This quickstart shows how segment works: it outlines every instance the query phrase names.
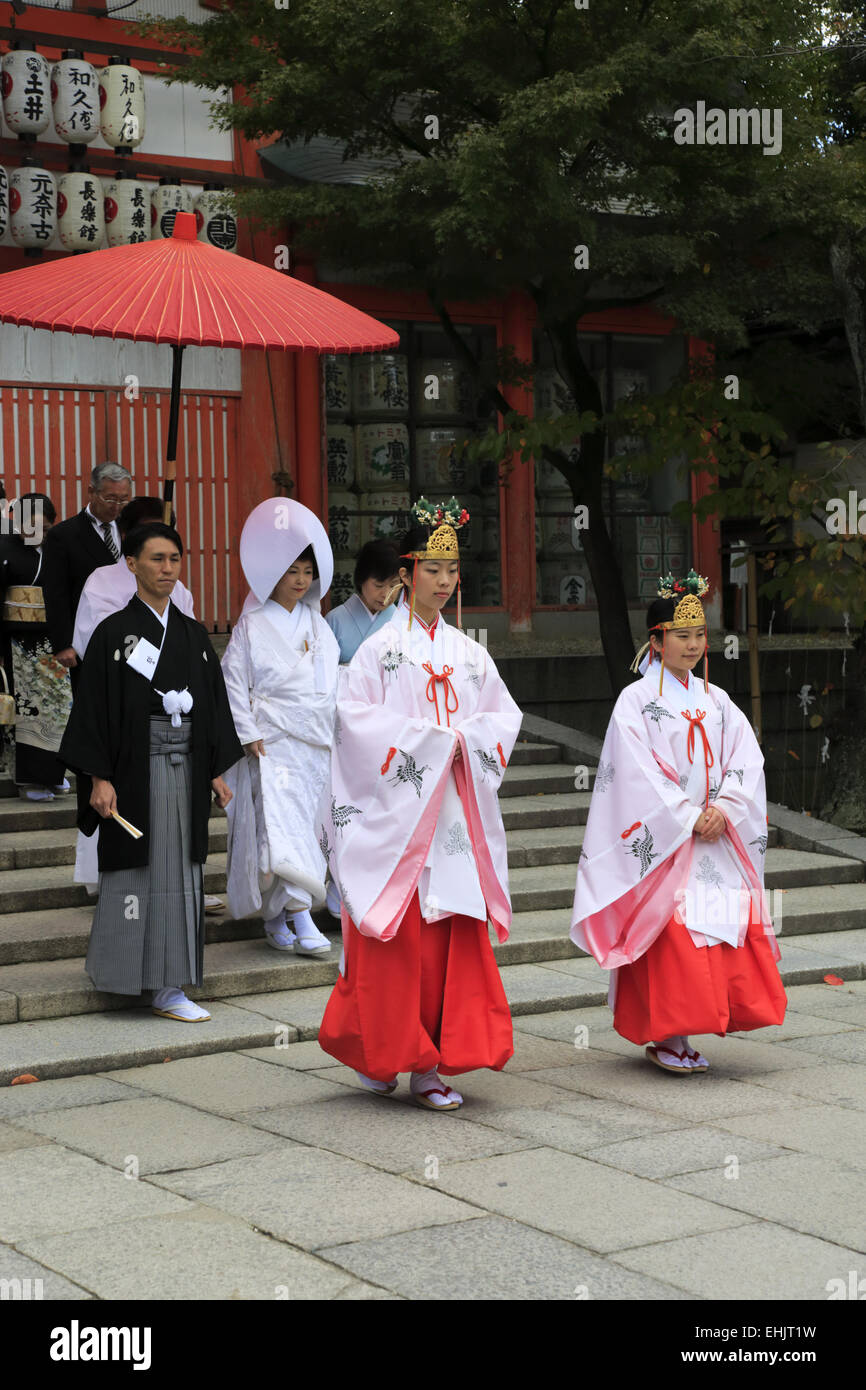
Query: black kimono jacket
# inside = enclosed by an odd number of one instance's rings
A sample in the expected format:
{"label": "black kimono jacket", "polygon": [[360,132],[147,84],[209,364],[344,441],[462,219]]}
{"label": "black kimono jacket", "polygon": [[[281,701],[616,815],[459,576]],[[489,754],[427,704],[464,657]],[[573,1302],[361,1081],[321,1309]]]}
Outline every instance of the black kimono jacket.
{"label": "black kimono jacket", "polygon": [[[208,824],[212,796],[211,781],[244,757],[232,719],[220,665],[204,627],[171,604],[160,659],[152,682],[129,667],[126,659],[142,636],[158,648],[163,640],[163,627],[153,611],[135,595],[123,610],[104,619],[92,633],[59,756],[77,773],[78,827],[88,836],[99,826],[98,863],[101,872],[146,866],[149,861],[149,722],[151,714],[164,713],[161,698],[154,692],[188,688],[192,696],[192,860],[203,863],[207,858]],[[116,789],[118,812],[144,833],[136,840],[112,818],[102,818],[89,804],[93,775],[110,780]]]}

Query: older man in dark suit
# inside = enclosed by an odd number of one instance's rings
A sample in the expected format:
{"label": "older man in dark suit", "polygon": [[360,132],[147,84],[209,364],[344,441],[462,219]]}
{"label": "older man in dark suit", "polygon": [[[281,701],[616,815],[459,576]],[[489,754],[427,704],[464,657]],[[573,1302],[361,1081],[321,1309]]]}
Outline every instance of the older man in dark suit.
{"label": "older man in dark suit", "polygon": [[131,498],[132,478],[128,471],[116,463],[111,461],[100,464],[92,470],[88,503],[77,515],[54,526],[46,535],[43,547],[42,584],[45,602],[48,637],[57,660],[71,670],[77,666],[77,657],[72,644],[75,615],[82,589],[89,575],[99,567],[117,562],[120,556],[121,542],[116,519],[119,512]]}

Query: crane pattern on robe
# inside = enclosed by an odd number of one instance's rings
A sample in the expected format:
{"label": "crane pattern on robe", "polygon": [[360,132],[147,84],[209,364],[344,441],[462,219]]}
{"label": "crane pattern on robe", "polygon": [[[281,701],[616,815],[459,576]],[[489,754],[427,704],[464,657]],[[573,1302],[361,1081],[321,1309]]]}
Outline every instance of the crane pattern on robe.
{"label": "crane pattern on robe", "polygon": [[394,776],[388,779],[391,785],[396,785],[400,783],[411,785],[420,799],[423,785],[423,774],[430,769],[430,764],[419,768],[413,756],[402,749],[398,749],[403,761],[396,769]]}
{"label": "crane pattern on robe", "polygon": [[397,648],[390,646],[381,654],[381,664],[383,668],[390,676],[398,675],[400,666],[411,662],[411,658]]}
{"label": "crane pattern on robe", "polygon": [[651,869],[653,860],[660,856],[653,852],[653,837],[648,827],[644,826],[644,836],[642,840],[636,840],[631,844],[626,846],[626,849],[637,857],[640,863],[640,879]]}
{"label": "crane pattern on robe", "polygon": [[674,716],[655,699],[654,699],[641,709],[641,714],[649,714],[650,719],[657,725],[660,725],[662,716],[673,720]]}
{"label": "crane pattern on robe", "polygon": [[352,815],[361,815],[361,809],[349,804],[337,807],[336,798],[332,798],[331,815],[335,831],[340,832],[350,823]]}
{"label": "crane pattern on robe", "polygon": [[761,855],[765,855],[768,842],[768,835],[762,835],[749,842],[752,845],[756,845]]}
{"label": "crane pattern on robe", "polygon": [[330,857],[333,850],[328,838],[326,827],[322,823],[320,826],[321,833],[319,839],[319,845],[326,861],[330,866]]}
{"label": "crane pattern on robe", "polygon": [[446,841],[444,845],[444,851],[448,856],[459,855],[472,855],[472,846],[465,829],[461,821],[457,821],[449,827]]}
{"label": "crane pattern on robe", "polygon": [[696,876],[698,881],[717,887],[723,885],[724,879],[722,875],[712,862],[708,855],[704,855],[699,862]]}
{"label": "crane pattern on robe", "polygon": [[612,782],[614,777],[614,764],[600,761],[597,768],[594,786],[595,790],[602,793],[606,791]]}
{"label": "crane pattern on robe", "polygon": [[501,777],[499,761],[495,755],[496,749],[488,750],[477,748],[474,750],[479,760],[482,775],[486,781],[490,775],[495,774],[497,778]]}

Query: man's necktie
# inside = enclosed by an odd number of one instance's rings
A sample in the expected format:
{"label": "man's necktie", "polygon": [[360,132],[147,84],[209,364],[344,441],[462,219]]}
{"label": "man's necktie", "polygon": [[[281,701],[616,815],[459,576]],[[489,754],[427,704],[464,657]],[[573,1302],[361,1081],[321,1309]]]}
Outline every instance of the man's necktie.
{"label": "man's necktie", "polygon": [[111,524],[108,522],[102,522],[101,528],[105,542],[109,549],[114,560],[117,561],[119,557],[119,551],[113,538]]}

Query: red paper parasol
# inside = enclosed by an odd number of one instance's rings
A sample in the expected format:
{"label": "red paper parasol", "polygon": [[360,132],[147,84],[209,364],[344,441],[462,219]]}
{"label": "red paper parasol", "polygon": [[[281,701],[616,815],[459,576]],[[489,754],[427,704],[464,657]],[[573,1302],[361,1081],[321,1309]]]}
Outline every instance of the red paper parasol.
{"label": "red paper parasol", "polygon": [[194,214],[177,212],[171,238],[83,253],[72,262],[61,260],[0,275],[0,321],[50,330],[172,345],[173,363],[165,483],[166,516],[170,515],[176,469],[176,450],[183,348],[187,345],[343,353],[393,349],[399,345],[399,335],[366,314],[316,288],[273,269],[198,241]]}

